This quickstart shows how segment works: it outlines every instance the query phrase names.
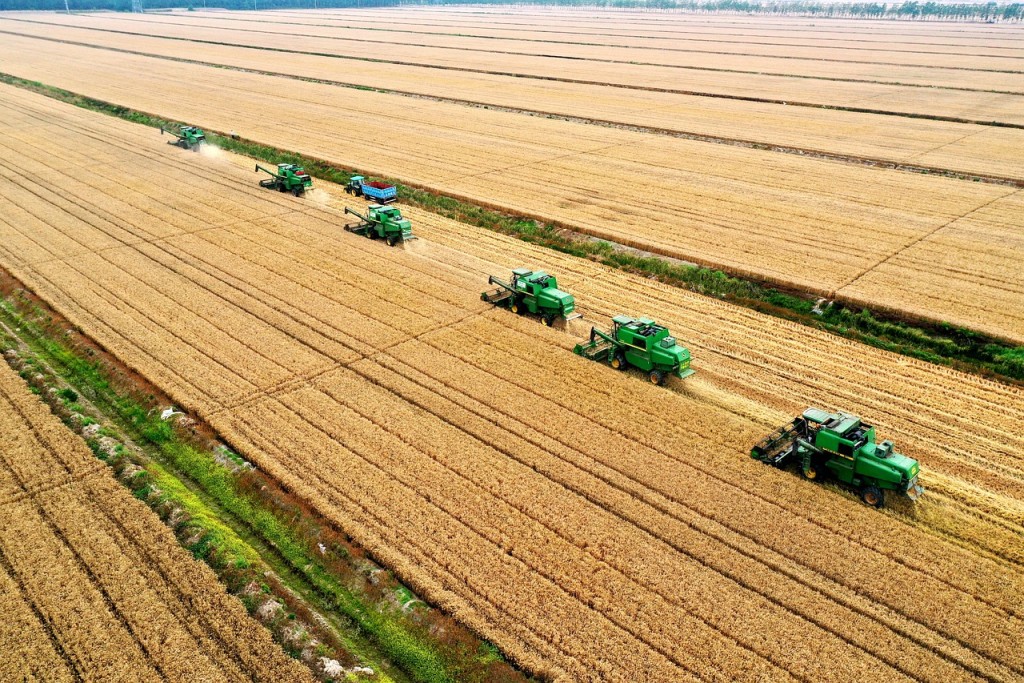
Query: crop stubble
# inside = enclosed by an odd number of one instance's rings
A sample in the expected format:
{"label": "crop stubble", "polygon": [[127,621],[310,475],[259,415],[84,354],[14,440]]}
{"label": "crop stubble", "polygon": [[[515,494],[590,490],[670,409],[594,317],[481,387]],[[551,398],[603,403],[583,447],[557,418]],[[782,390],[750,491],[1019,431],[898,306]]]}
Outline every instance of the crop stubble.
{"label": "crop stubble", "polygon": [[[1024,671],[1011,616],[1020,612],[1021,558],[1001,544],[1020,519],[977,520],[960,499],[974,482],[1001,484],[998,500],[1020,507],[1019,439],[1011,427],[1024,411],[1017,390],[853,345],[766,318],[413,211],[423,242],[398,251],[341,232],[338,211],[265,192],[238,168],[154,143],[150,132],[5,88],[6,125],[18,130],[20,169],[43,179],[44,190],[3,199],[24,209],[26,222],[7,226],[28,250],[0,248],[0,260],[78,325],[205,418],[269,472],[303,495],[407,579],[532,668],[584,678],[635,672],[633,680],[696,676],[842,678],[878,670],[891,677],[965,679],[975,674],[1006,680]],[[808,396],[836,401],[826,388],[834,383],[888,433],[903,436],[947,482],[946,499],[922,504],[949,509],[960,523],[953,529],[908,509],[883,516],[835,494],[748,461],[742,450]],[[566,336],[481,305],[476,295],[485,274],[542,257],[599,316],[618,306],[657,314],[694,348],[703,379],[673,391],[658,389],[570,355]],[[65,186],[44,153],[29,143],[37,137],[86,149],[107,145],[112,158],[95,171],[147,169],[130,188],[110,189],[120,203],[119,224],[98,219],[99,189]],[[274,217],[209,226],[176,209],[209,188],[226,204],[271,206]],[[875,373],[906,380],[879,391],[859,391],[867,369],[832,377],[838,352],[872,360]],[[931,431],[945,416],[942,397],[925,390],[958,391],[967,413],[954,420],[955,448]],[[905,425],[891,403],[919,406],[920,417]],[[69,187],[58,214],[49,201],[56,185]],[[168,222],[159,238],[148,232],[155,215]],[[64,258],[55,249],[68,239],[81,249]],[[768,636],[792,633],[785,649]],[[106,246],[85,257],[93,240]],[[749,388],[728,378],[750,377]]]}
{"label": "crop stubble", "polygon": [[[349,91],[344,112],[329,86],[290,81],[284,94],[277,78],[234,73],[68,46],[22,49],[15,37],[9,43],[12,62],[37,61],[20,74],[140,108],[229,130],[321,158],[342,159],[370,172],[390,174],[487,204],[563,222],[582,231],[634,246],[837,297],[871,301],[875,306],[966,326],[1012,340],[1024,339],[1024,278],[1011,224],[991,213],[1016,191],[1011,188],[850,166],[773,153],[641,134],[372,93]],[[939,238],[952,264],[937,269],[935,260],[918,269],[901,255],[928,248]],[[963,256],[993,249],[990,242],[999,242],[1007,267],[993,259],[975,259],[970,269],[957,268]],[[89,74],[85,65],[71,73],[56,60],[39,60],[48,52],[78,57],[99,71]],[[903,290],[875,284],[873,268],[901,275]],[[293,115],[296,100],[302,100],[303,128],[296,130],[273,123]],[[985,235],[984,242],[968,232],[944,230],[967,216]],[[388,127],[388,146],[376,143],[383,123]],[[250,106],[256,93],[262,97],[258,112]],[[999,309],[983,303],[999,300]]]}

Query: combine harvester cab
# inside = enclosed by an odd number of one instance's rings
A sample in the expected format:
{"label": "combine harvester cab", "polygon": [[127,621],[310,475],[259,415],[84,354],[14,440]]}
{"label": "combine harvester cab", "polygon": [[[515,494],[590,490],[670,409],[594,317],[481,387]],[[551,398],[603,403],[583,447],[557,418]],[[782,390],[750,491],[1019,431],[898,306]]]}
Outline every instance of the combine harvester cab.
{"label": "combine harvester cab", "polygon": [[363,176],[357,176],[350,177],[349,183],[345,187],[346,193],[354,195],[358,197],[365,197],[373,201],[379,205],[387,204],[397,200],[397,188],[393,185],[387,183],[375,181],[366,181]]}
{"label": "combine harvester cab", "polygon": [[883,507],[885,491],[894,491],[916,501],[924,492],[919,482],[919,463],[913,459],[895,452],[891,440],[876,444],[875,427],[863,423],[859,417],[840,412],[832,414],[816,408],[808,408],[803,414],[774,432],[753,447],[750,456],[767,464],[781,468],[795,462],[806,479],[818,481],[830,476],[857,490],[864,502],[875,507]]}
{"label": "combine harvester cab", "polygon": [[646,373],[650,382],[657,385],[663,384],[666,377],[672,375],[684,379],[696,372],[690,367],[691,357],[689,350],[679,345],[666,327],[656,324],[654,320],[643,318],[636,319],[621,315],[613,318],[613,327],[608,333],[592,327],[589,342],[577,344],[574,353],[596,361],[606,360],[614,369],[624,370],[628,367],[635,367]]}
{"label": "combine harvester cab", "polygon": [[168,133],[174,136],[177,140],[168,143],[190,151],[199,152],[202,145],[206,143],[205,133],[199,128],[194,126],[180,126],[177,131],[169,128],[161,127],[161,135]]}
{"label": "combine harvester cab", "polygon": [[282,163],[278,165],[275,171],[256,164],[255,172],[263,171],[272,177],[260,181],[260,186],[278,190],[282,192],[290,192],[297,197],[302,195],[308,189],[312,188],[312,179],[303,168],[294,164]]}
{"label": "combine harvester cab", "polygon": [[394,246],[417,238],[412,233],[410,222],[402,216],[400,210],[396,207],[383,206],[378,204],[371,204],[364,215],[350,208],[345,207],[345,213],[354,215],[361,219],[360,222],[345,225],[345,230],[356,234],[360,234],[372,239],[384,239],[389,246]]}
{"label": "combine harvester cab", "polygon": [[481,294],[482,300],[497,306],[506,307],[514,313],[539,315],[546,326],[551,326],[557,318],[561,317],[568,321],[582,316],[573,313],[575,309],[575,302],[573,296],[557,288],[557,279],[543,271],[532,271],[526,268],[517,268],[512,271],[512,276],[508,282],[491,275],[487,283],[497,285],[495,289],[486,291]]}

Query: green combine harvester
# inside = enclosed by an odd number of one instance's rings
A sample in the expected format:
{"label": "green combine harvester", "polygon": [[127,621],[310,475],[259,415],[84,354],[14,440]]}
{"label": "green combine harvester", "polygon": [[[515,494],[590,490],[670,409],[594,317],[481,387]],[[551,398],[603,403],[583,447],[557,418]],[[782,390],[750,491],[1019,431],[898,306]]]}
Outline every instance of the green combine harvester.
{"label": "green combine harvester", "polygon": [[168,133],[176,137],[175,141],[168,143],[188,150],[199,152],[202,145],[206,143],[205,133],[199,128],[194,126],[179,126],[177,130],[170,128],[161,127],[161,134]]}
{"label": "green combine harvester", "polygon": [[290,192],[297,197],[302,195],[308,189],[312,188],[312,179],[303,168],[294,164],[282,163],[277,165],[277,170],[271,170],[256,163],[255,172],[263,171],[272,177],[260,181],[260,186],[278,190],[282,192]]}
{"label": "green combine harvester", "polygon": [[357,234],[361,234],[371,239],[384,239],[390,247],[399,243],[417,238],[412,234],[410,221],[402,217],[400,210],[396,207],[372,204],[368,206],[366,216],[346,206],[345,213],[354,215],[361,219],[358,223],[346,224],[345,230]]}
{"label": "green combine harvester", "polygon": [[687,349],[679,345],[667,328],[656,324],[653,320],[643,318],[637,319],[622,315],[613,318],[613,327],[608,333],[592,327],[589,343],[580,343],[575,346],[574,353],[596,361],[607,360],[613,368],[624,370],[628,367],[635,367],[646,373],[651,383],[661,385],[670,374],[683,379],[695,373],[690,367],[691,357]]}
{"label": "green combine harvester", "polygon": [[545,326],[551,326],[557,318],[562,317],[568,321],[582,316],[578,314],[573,315],[575,304],[573,296],[557,288],[556,278],[542,271],[532,271],[526,268],[513,269],[511,279],[507,282],[495,276],[489,276],[488,284],[498,285],[495,289],[483,292],[480,297],[483,301],[499,306],[505,307],[517,314],[529,314],[540,315]]}
{"label": "green combine harvester", "polygon": [[816,408],[808,408],[803,414],[777,430],[753,447],[750,456],[767,464],[780,468],[795,462],[806,479],[818,481],[830,476],[857,490],[864,502],[875,507],[883,507],[885,491],[894,491],[916,501],[924,492],[918,481],[919,463],[915,460],[895,452],[892,441],[876,443],[874,427],[863,423],[860,418],[841,412],[832,414]]}

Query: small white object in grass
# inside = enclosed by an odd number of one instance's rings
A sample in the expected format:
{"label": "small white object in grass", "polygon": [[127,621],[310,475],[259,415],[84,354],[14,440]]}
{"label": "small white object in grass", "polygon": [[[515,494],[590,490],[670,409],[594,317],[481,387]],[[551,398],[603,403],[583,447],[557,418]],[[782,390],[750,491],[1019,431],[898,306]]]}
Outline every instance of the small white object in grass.
{"label": "small white object in grass", "polygon": [[177,411],[172,407],[169,407],[162,411],[161,415],[161,419],[165,421],[176,415],[184,415],[184,413]]}

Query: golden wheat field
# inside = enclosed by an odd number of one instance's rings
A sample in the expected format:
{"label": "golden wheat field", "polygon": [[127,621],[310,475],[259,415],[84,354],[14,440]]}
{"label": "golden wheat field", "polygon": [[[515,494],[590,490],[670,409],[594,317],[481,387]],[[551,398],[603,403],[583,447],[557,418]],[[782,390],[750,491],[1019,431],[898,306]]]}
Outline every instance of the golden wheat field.
{"label": "golden wheat field", "polygon": [[213,572],[193,559],[155,515],[114,480],[107,467],[34,396],[7,365],[0,367],[0,431],[4,435],[0,458],[0,602],[5,617],[0,621],[0,678],[9,681],[157,681],[161,680],[310,681],[308,670],[287,657],[261,625],[247,615],[240,601],[226,594]]}
{"label": "golden wheat field", "polygon": [[381,8],[362,11],[174,12],[139,15],[12,13],[0,15],[0,58],[7,73],[135,109],[196,124],[571,228],[578,232],[786,287],[903,316],[965,327],[1014,342],[1024,341],[1024,245],[1019,234],[1024,138],[1024,30],[1018,25],[862,21],[599,13],[588,16],[542,9],[503,12]]}
{"label": "golden wheat field", "polygon": [[[420,238],[397,250],[343,231],[345,195],[324,183],[301,199],[258,188],[250,161],[221,153],[193,154],[165,144],[156,131],[0,85],[0,264],[89,336],[212,426],[251,461],[302,497],[423,595],[481,633],[527,671],[555,680],[662,681],[689,680],[1014,680],[1024,676],[1020,618],[1024,608],[1024,433],[1024,394],[1017,388],[882,351],[403,206]],[[749,459],[749,445],[802,409],[813,403],[865,413],[925,469],[929,494],[914,506],[896,501],[882,512],[869,508],[841,489],[814,484]],[[548,268],[583,304],[589,326],[620,312],[654,315],[691,348],[698,375],[660,388],[570,353],[582,329],[551,329],[480,301],[487,277],[523,265]],[[965,184],[995,207],[1014,193],[1001,186]],[[927,210],[953,213],[959,198],[934,196]],[[41,630],[30,646],[46,649]]]}

